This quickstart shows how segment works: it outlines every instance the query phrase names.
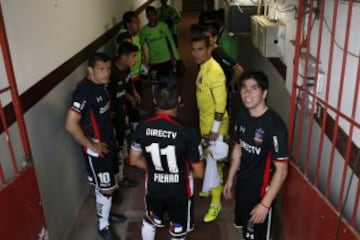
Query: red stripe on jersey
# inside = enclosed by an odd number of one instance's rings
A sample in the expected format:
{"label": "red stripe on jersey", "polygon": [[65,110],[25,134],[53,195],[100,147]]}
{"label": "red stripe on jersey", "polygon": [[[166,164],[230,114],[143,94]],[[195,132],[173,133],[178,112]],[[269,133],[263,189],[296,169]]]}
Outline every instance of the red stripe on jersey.
{"label": "red stripe on jersey", "polygon": [[90,109],[90,120],[93,127],[94,132],[95,136],[97,139],[98,140],[101,142],[101,136],[99,128],[94,114],[93,109]]}
{"label": "red stripe on jersey", "polygon": [[273,162],[282,163],[288,163],[288,159],[280,159],[282,160],[278,159],[274,159]]}
{"label": "red stripe on jersey", "polygon": [[176,121],[173,119],[172,119],[170,115],[164,114],[159,114],[154,117],[147,120],[145,121],[148,122],[149,122],[162,119],[166,120],[176,125],[181,126],[181,124]]}
{"label": "red stripe on jersey", "polygon": [[270,176],[271,162],[272,164],[271,158],[271,154],[270,151],[266,159],[266,164],[264,172],[263,180],[263,184],[262,185],[260,195],[261,193],[261,197],[264,197],[266,193],[266,188],[268,187],[270,180]]}
{"label": "red stripe on jersey", "polygon": [[72,111],[76,113],[81,116],[82,116],[81,112],[78,111],[72,108],[69,108],[69,111]]}
{"label": "red stripe on jersey", "polygon": [[191,189],[191,184],[190,180],[191,182],[190,168],[188,160],[186,163],[186,180],[187,196],[190,197],[191,197],[192,192]]}

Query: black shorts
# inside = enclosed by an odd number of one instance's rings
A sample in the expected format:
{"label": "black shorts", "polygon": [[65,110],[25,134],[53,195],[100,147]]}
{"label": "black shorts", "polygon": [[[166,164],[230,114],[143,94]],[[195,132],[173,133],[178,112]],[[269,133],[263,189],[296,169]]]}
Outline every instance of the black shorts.
{"label": "black shorts", "polygon": [[192,203],[191,199],[185,199],[181,200],[177,199],[164,198],[154,197],[146,195],[145,198],[145,212],[147,220],[157,227],[164,227],[164,213],[167,212],[169,216],[170,225],[169,227],[169,231],[172,236],[177,237],[185,236],[187,232],[191,231],[193,227],[192,219],[191,215],[192,209]]}
{"label": "black shorts", "polygon": [[[235,200],[235,209],[234,214],[235,212],[234,226],[237,228],[242,228],[243,235],[244,239],[248,240],[268,240],[267,236],[270,236],[271,224],[271,214],[269,214],[263,224],[253,224],[249,222],[250,214],[252,210],[262,199],[260,195],[261,189],[247,188],[242,188],[238,183],[236,187]],[[271,208],[269,212],[271,213]]]}
{"label": "black shorts", "polygon": [[116,156],[115,151],[110,150],[108,154],[106,154],[102,157],[95,157],[90,155],[83,151],[83,153],[85,160],[88,173],[88,182],[92,185],[94,185],[99,188],[103,190],[107,190],[112,189],[116,187],[115,177],[116,161]]}

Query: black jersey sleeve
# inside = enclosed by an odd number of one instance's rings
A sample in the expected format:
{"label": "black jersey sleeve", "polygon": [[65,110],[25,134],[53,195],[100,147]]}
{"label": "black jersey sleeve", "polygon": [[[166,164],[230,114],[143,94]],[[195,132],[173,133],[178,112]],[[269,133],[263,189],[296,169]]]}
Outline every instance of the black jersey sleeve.
{"label": "black jersey sleeve", "polygon": [[187,129],[187,140],[188,144],[187,153],[187,157],[191,164],[192,163],[196,163],[201,161],[202,159],[199,146],[200,146],[200,138],[195,129],[191,128]]}
{"label": "black jersey sleeve", "polygon": [[221,66],[225,67],[224,71],[230,72],[234,70],[235,68],[239,66],[239,64],[228,55],[222,48],[218,47],[213,52],[213,56],[216,61],[218,61]]}
{"label": "black jersey sleeve", "polygon": [[131,147],[131,149],[140,152],[142,152],[142,145],[141,140],[143,135],[142,124],[139,124],[134,133],[133,136]]}
{"label": "black jersey sleeve", "polygon": [[72,96],[71,104],[70,109],[78,113],[83,116],[87,113],[89,109],[91,104],[89,95],[90,93],[84,90],[86,89],[83,88],[78,86],[74,92]]}
{"label": "black jersey sleeve", "polygon": [[286,124],[279,118],[279,121],[273,129],[272,138],[272,159],[278,161],[287,160],[288,158],[288,147],[287,134],[288,136]]}

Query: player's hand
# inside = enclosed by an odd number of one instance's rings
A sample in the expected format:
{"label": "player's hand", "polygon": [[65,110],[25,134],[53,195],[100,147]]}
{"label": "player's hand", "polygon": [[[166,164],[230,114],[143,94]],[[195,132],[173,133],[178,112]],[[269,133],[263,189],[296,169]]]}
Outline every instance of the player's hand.
{"label": "player's hand", "polygon": [[251,216],[250,220],[249,221],[255,224],[259,224],[264,222],[269,211],[269,209],[259,203],[253,209],[250,214]]}
{"label": "player's hand", "polygon": [[135,108],[137,103],[135,97],[131,97],[129,100],[130,103],[133,108]]}
{"label": "player's hand", "polygon": [[232,181],[227,181],[225,185],[223,190],[223,194],[226,200],[227,199],[231,199],[232,197],[232,185],[233,185]]}
{"label": "player's hand", "polygon": [[137,103],[140,103],[141,102],[141,98],[139,93],[136,91],[134,91],[134,98]]}
{"label": "player's hand", "polygon": [[210,132],[212,133],[210,133],[208,138],[210,142],[215,142],[218,137],[218,133]]}
{"label": "player's hand", "polygon": [[93,141],[92,140],[91,149],[92,150],[97,153],[101,156],[103,156],[103,155],[108,153],[109,152],[108,147],[106,143]]}

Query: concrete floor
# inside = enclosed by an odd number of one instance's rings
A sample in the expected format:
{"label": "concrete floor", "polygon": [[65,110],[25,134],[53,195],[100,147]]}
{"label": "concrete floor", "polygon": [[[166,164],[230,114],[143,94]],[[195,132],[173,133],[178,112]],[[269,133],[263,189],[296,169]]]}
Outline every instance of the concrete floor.
{"label": "concrete floor", "polygon": [[[198,122],[195,94],[195,80],[197,67],[192,58],[191,53],[190,25],[197,21],[197,14],[193,12],[191,13],[183,13],[183,21],[178,25],[179,39],[179,47],[181,56],[186,68],[185,74],[179,79],[181,87],[181,93],[185,107],[179,108],[179,118],[187,124],[197,126]],[[140,170],[129,167],[126,167],[126,175],[131,178],[138,180],[140,184],[136,188],[128,189],[121,189],[123,200],[122,204],[118,206],[113,206],[112,212],[125,214],[128,218],[127,222],[122,224],[113,224],[112,226],[117,235],[123,240],[141,240],[141,231],[140,231],[144,210],[143,198],[144,194],[144,173]],[[232,226],[233,214],[233,201],[223,201],[223,209],[216,221],[212,223],[202,223],[202,217],[206,212],[209,205],[209,199],[203,198],[199,198],[196,194],[195,199],[195,230],[188,234],[187,239],[200,240],[237,240],[242,239],[241,232]],[[73,227],[67,239],[72,240],[90,240],[101,239],[97,232],[97,222],[93,189],[91,189],[88,197],[81,210],[76,222]],[[145,91],[143,100],[145,108],[150,108],[151,96],[149,93],[149,83],[145,83]],[[158,231],[157,236],[157,240],[169,239],[168,230],[165,228]],[[195,183],[195,194],[198,193],[202,183],[198,179]]]}

